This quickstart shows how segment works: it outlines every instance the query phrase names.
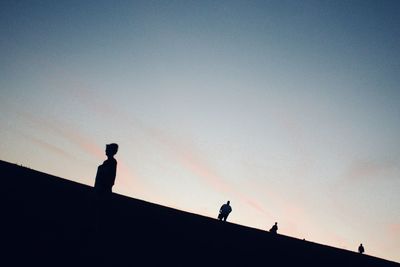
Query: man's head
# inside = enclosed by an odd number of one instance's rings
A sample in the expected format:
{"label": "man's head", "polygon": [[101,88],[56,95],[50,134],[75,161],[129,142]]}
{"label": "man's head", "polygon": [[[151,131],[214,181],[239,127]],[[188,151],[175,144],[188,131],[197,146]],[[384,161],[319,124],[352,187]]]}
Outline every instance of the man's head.
{"label": "man's head", "polygon": [[115,155],[117,153],[118,149],[118,145],[115,143],[110,143],[112,144],[107,144],[106,147],[106,155],[111,157]]}
{"label": "man's head", "polygon": [[227,201],[228,206],[230,203],[230,201]]}

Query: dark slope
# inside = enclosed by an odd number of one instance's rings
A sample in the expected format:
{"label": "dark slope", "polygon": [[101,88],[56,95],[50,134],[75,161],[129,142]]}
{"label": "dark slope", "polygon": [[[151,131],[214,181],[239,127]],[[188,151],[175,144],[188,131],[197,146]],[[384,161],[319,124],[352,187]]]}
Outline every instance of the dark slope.
{"label": "dark slope", "polygon": [[9,263],[3,266],[214,266],[222,265],[237,266],[400,266],[396,263],[373,257],[280,235],[274,236],[267,232],[230,223],[223,223],[213,219],[114,194],[108,202],[108,206],[101,208],[98,214],[91,187],[73,182],[6,162],[0,160],[0,176],[3,184],[1,193],[5,207],[3,215],[3,262],[7,259]]}

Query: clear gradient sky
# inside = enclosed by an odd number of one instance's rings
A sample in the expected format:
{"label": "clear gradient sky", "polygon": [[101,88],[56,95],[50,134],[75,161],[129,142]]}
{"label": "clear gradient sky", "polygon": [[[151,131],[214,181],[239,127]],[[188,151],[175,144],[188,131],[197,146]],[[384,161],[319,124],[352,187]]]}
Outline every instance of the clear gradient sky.
{"label": "clear gradient sky", "polygon": [[113,192],[215,218],[221,205],[230,199],[233,209],[228,221],[266,230],[276,221],[282,234],[351,250],[363,243],[368,254],[400,262],[400,1],[100,1],[0,1],[0,159],[93,186],[97,167],[104,159],[105,143],[119,143],[117,179]]}

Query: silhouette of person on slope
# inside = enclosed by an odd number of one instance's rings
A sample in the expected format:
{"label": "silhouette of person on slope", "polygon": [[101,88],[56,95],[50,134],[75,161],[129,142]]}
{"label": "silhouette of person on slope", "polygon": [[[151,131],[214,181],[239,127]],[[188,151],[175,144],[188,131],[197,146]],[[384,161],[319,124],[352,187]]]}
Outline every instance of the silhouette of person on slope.
{"label": "silhouette of person on slope", "polygon": [[271,228],[269,231],[274,234],[277,234],[278,226],[277,227],[277,222],[275,222],[275,223]]}
{"label": "silhouette of person on slope", "polygon": [[362,254],[363,254],[365,250],[364,249],[363,245],[361,243],[358,248],[359,253]]}
{"label": "silhouette of person on slope", "polygon": [[118,145],[114,143],[106,145],[105,153],[107,158],[102,164],[98,166],[97,172],[95,180],[94,191],[94,198],[92,204],[94,220],[94,227],[97,238],[104,238],[104,233],[106,232],[107,226],[111,217],[110,201],[109,201],[112,194],[112,188],[114,184],[116,175],[117,162],[114,157],[118,150]]}
{"label": "silhouette of person on slope", "polygon": [[117,162],[114,157],[118,150],[118,145],[114,143],[108,145],[107,143],[105,153],[107,158],[98,168],[95,180],[95,191],[100,195],[106,195],[111,194],[113,185],[114,185],[116,174]]}
{"label": "silhouette of person on slope", "polygon": [[226,221],[229,214],[231,213],[232,209],[230,205],[230,201],[227,201],[227,203],[222,205],[219,212],[218,219],[222,221]]}

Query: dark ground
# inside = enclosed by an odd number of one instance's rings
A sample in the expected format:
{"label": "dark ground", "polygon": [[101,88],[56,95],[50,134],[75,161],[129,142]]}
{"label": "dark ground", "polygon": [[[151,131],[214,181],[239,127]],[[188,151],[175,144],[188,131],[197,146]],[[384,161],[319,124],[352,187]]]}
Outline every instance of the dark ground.
{"label": "dark ground", "polygon": [[230,266],[369,266],[373,267],[386,266],[400,267],[400,264],[370,256],[297,239],[282,235],[274,236],[268,232],[217,220],[114,194],[110,198],[106,203],[99,206],[95,200],[92,187],[70,181],[6,162],[0,160],[0,171],[2,204],[5,204],[2,213],[2,262],[7,262],[1,266]]}

